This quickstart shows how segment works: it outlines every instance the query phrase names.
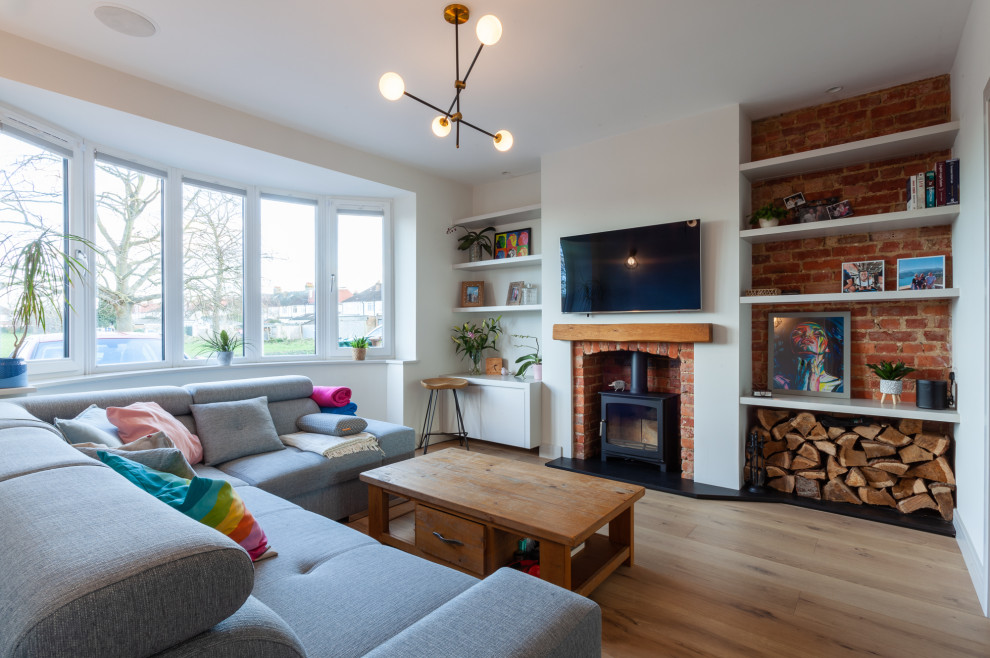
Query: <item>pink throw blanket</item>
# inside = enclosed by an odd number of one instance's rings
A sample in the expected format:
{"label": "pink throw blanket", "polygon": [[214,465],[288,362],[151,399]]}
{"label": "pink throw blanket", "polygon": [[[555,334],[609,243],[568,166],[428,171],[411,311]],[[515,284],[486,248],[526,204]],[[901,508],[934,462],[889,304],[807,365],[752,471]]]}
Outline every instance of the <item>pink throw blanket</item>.
{"label": "pink throw blanket", "polygon": [[314,386],[311,398],[321,407],[342,407],[350,403],[352,393],[350,388],[342,386]]}

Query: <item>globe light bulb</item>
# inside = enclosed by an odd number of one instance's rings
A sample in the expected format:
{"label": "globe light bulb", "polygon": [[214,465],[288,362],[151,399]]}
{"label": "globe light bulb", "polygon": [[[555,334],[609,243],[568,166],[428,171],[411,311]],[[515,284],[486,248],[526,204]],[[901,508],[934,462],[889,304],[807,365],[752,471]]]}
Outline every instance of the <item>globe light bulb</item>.
{"label": "globe light bulb", "polygon": [[446,137],[451,131],[451,121],[445,116],[441,115],[436,117],[432,122],[431,127],[434,134],[439,137]]}
{"label": "globe light bulb", "polygon": [[499,130],[496,134],[493,140],[495,148],[502,152],[507,151],[513,146],[513,136],[508,130]]}
{"label": "globe light bulb", "polygon": [[393,101],[397,100],[402,97],[404,90],[404,81],[396,72],[388,72],[381,76],[379,83],[379,90],[386,99]]}
{"label": "globe light bulb", "polygon": [[476,28],[477,35],[482,44],[489,46],[495,45],[500,40],[502,33],[502,26],[499,20],[493,15],[486,15],[479,18]]}

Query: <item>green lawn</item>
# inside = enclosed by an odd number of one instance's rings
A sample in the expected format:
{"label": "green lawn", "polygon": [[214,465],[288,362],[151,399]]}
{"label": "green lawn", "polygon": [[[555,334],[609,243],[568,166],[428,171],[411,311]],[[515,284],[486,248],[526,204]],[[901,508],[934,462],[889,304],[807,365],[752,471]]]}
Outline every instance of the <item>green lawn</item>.
{"label": "green lawn", "polygon": [[14,338],[13,334],[7,331],[2,331],[0,334],[0,358],[8,358],[13,348],[14,342]]}

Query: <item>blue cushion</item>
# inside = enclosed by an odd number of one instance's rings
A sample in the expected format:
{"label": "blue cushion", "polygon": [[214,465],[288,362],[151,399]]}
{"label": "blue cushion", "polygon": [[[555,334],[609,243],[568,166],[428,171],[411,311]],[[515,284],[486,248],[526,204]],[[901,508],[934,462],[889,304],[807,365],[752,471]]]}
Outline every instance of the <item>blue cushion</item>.
{"label": "blue cushion", "polygon": [[342,407],[320,407],[322,413],[344,415],[355,415],[357,410],[357,406],[355,402],[351,402]]}

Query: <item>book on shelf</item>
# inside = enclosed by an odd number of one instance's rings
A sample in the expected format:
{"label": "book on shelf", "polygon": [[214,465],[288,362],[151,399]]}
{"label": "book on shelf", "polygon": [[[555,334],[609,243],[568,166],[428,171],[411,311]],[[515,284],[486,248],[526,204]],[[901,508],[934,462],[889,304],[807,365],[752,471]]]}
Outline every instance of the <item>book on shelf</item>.
{"label": "book on shelf", "polygon": [[946,164],[943,160],[935,163],[935,206],[940,207],[946,205]]}
{"label": "book on shelf", "polygon": [[951,159],[935,163],[933,170],[909,176],[906,181],[906,210],[913,210],[959,204],[959,159]]}
{"label": "book on shelf", "polygon": [[936,190],[935,171],[927,171],[925,174],[925,206],[923,207],[930,208],[935,207],[936,195]]}
{"label": "book on shelf", "polygon": [[946,205],[958,205],[960,201],[959,188],[959,158],[951,159],[945,162],[946,170]]}
{"label": "book on shelf", "polygon": [[916,177],[915,195],[916,201],[916,209],[921,209],[925,208],[925,200],[926,196],[925,187],[925,173],[918,173]]}
{"label": "book on shelf", "polygon": [[915,192],[916,182],[916,175],[912,175],[908,177],[907,181],[906,202],[907,200],[906,209],[911,210],[917,209],[917,201]]}

